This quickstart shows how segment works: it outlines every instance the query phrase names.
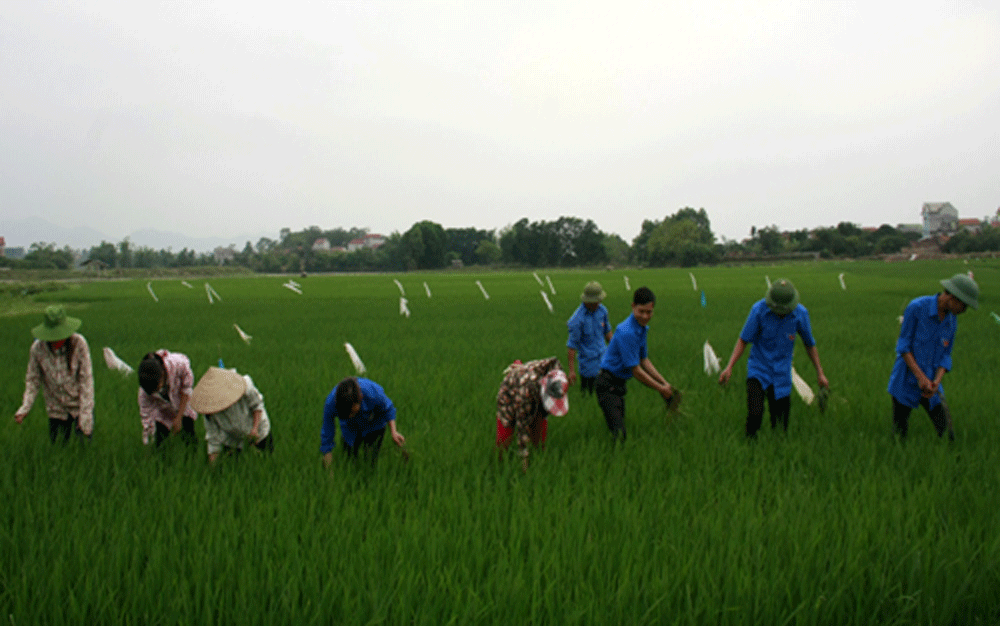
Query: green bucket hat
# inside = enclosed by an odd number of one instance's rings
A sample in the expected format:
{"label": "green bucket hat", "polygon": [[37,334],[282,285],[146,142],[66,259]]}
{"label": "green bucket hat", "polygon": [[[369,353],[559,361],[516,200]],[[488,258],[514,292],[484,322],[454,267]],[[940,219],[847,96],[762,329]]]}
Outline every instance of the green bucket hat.
{"label": "green bucket hat", "polygon": [[599,303],[607,296],[599,282],[595,281],[592,281],[587,283],[581,296],[581,301],[584,303]]}
{"label": "green bucket hat", "polygon": [[978,302],[979,288],[976,282],[972,278],[965,274],[959,273],[948,279],[941,280],[940,282],[947,292],[957,298],[968,306],[974,309],[978,309]]}
{"label": "green bucket hat", "polygon": [[49,305],[45,311],[45,318],[43,323],[33,328],[32,333],[35,338],[44,341],[57,341],[65,339],[71,336],[81,326],[82,320],[67,316],[65,309],[62,305]]}
{"label": "green bucket hat", "polygon": [[777,315],[785,315],[789,313],[797,307],[799,303],[799,295],[793,284],[786,279],[779,279],[772,283],[766,295],[765,300],[768,307]]}

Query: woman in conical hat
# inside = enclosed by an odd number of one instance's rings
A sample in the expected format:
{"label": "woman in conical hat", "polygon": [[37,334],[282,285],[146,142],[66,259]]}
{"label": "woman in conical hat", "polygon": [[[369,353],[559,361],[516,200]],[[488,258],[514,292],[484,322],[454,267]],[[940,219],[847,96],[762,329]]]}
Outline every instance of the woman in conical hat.
{"label": "woman in conical hat", "polygon": [[190,401],[190,408],[204,416],[208,456],[209,462],[214,462],[220,453],[239,454],[247,440],[263,452],[272,453],[274,445],[270,422],[264,404],[263,397],[248,375],[241,375],[234,369],[210,367],[193,389]]}
{"label": "woman in conical hat", "polygon": [[88,439],[92,436],[94,403],[93,372],[88,343],[77,331],[82,323],[80,319],[67,316],[65,309],[62,305],[52,305],[46,308],[43,322],[32,329],[35,340],[30,349],[22,404],[15,414],[15,419],[18,424],[22,423],[32,406],[39,390],[43,391],[46,409],[49,416],[49,435],[52,442],[59,440],[68,441],[72,433]]}

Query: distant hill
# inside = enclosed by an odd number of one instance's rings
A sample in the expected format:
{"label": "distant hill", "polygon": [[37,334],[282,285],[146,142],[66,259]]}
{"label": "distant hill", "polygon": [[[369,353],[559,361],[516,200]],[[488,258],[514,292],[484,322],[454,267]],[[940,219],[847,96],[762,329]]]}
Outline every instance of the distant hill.
{"label": "distant hill", "polygon": [[[20,220],[0,219],[0,236],[4,237],[8,247],[23,247],[27,250],[35,242],[53,243],[59,248],[66,246],[80,250],[88,250],[104,241],[118,244],[121,239],[113,237],[89,227],[67,227],[57,226],[39,216]],[[210,252],[217,247],[227,247],[232,243],[238,250],[242,250],[247,240],[254,244],[262,237],[277,238],[278,233],[267,233],[252,235],[243,235],[225,238],[219,237],[192,237],[178,233],[149,229],[144,229],[133,232],[128,237],[135,247],[147,247],[157,250],[170,249],[176,252],[185,248],[199,252]]]}

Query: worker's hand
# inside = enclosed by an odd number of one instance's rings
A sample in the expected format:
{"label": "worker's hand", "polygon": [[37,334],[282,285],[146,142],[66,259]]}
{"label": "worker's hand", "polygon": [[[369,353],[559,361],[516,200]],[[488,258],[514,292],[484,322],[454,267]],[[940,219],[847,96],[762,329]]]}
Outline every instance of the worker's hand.
{"label": "worker's hand", "polygon": [[[248,438],[254,442],[258,442],[259,438],[259,433],[257,425],[253,426],[248,434]],[[177,432],[178,428],[173,432]]]}
{"label": "worker's hand", "polygon": [[733,372],[729,366],[721,371],[719,377],[718,381],[720,385],[726,385],[729,381]]}
{"label": "worker's hand", "polygon": [[180,432],[182,424],[182,415],[177,415],[172,422],[171,427],[171,432],[176,433]]}
{"label": "worker's hand", "polygon": [[829,382],[825,375],[821,373],[818,376],[818,386],[829,389]]}
{"label": "worker's hand", "polygon": [[567,378],[568,382],[568,386],[570,387],[574,386],[575,382],[576,382],[577,376],[575,371],[571,371],[570,373],[569,371]]}
{"label": "worker's hand", "polygon": [[405,437],[400,433],[395,431],[391,433],[391,435],[394,442],[397,446],[402,448],[405,444]]}
{"label": "worker's hand", "polygon": [[16,413],[14,417],[16,423],[21,424],[25,418],[27,414],[28,413]]}

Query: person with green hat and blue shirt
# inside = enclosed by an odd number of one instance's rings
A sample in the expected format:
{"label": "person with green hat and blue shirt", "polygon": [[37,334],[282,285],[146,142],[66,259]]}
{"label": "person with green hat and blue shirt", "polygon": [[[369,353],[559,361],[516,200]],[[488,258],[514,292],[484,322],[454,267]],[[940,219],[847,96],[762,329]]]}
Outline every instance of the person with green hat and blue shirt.
{"label": "person with green hat and blue shirt", "polygon": [[792,382],[791,370],[796,333],[802,340],[807,354],[816,370],[819,387],[829,389],[829,383],[823,371],[813,335],[808,310],[799,302],[799,293],[788,279],[779,279],[770,285],[765,298],[758,301],[752,306],[728,363],[719,375],[719,384],[724,385],[731,379],[733,365],[740,359],[748,344],[752,344],[747,367],[747,399],[746,438],[755,439],[762,422],[764,400],[766,396],[772,429],[780,425],[787,431],[790,411]]}
{"label": "person with green hat and blue shirt", "polygon": [[578,358],[581,386],[581,391],[593,394],[595,381],[600,371],[600,363],[612,335],[607,309],[601,302],[607,296],[599,282],[593,281],[587,283],[581,296],[581,303],[567,322],[568,332],[567,350],[568,362],[568,385],[573,386],[576,380],[576,368],[575,363]]}
{"label": "person with green hat and blue shirt", "polygon": [[919,405],[925,408],[940,438],[947,431],[950,439],[954,441],[954,434],[942,384],[942,378],[952,367],[951,355],[957,328],[957,316],[969,308],[978,309],[979,288],[972,277],[960,273],[940,281],[944,289],[938,294],[918,297],[911,301],[905,309],[896,348],[896,357],[887,389],[892,398],[894,432],[904,439],[907,434],[910,412]]}
{"label": "person with green hat and blue shirt", "polygon": [[30,349],[22,404],[15,414],[15,419],[18,424],[22,423],[32,406],[39,390],[43,389],[46,408],[49,418],[49,436],[53,443],[60,439],[65,443],[74,432],[80,437],[89,439],[92,435],[94,420],[94,392],[92,363],[88,344],[84,337],[76,332],[82,324],[81,320],[67,316],[63,305],[51,305],[46,309],[43,323],[31,329],[35,339]]}

